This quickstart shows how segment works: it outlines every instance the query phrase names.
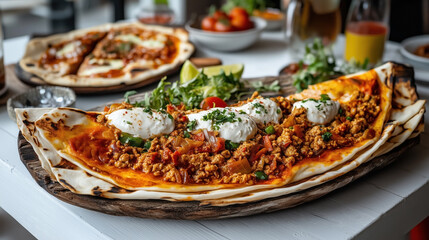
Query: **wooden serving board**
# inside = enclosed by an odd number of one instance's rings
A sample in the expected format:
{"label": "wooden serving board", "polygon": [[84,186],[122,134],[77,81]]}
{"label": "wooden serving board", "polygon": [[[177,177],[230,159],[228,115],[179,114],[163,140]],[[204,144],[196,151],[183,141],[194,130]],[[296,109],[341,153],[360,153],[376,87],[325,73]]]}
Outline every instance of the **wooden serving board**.
{"label": "wooden serving board", "polygon": [[42,168],[37,156],[32,147],[20,133],[18,137],[18,148],[21,160],[38,184],[50,194],[59,199],[70,204],[112,215],[130,216],[146,218],[171,219],[184,219],[188,220],[207,219],[219,219],[245,216],[276,211],[293,207],[314,200],[334,191],[375,170],[385,167],[400,157],[402,153],[419,143],[420,137],[413,138],[408,140],[387,154],[378,157],[339,177],[315,187],[295,193],[282,196],[244,204],[237,204],[223,207],[209,206],[201,206],[199,202],[195,201],[183,202],[173,202],[161,200],[133,200],[107,199],[98,197],[75,194],[61,186],[58,182],[50,178],[49,174]]}

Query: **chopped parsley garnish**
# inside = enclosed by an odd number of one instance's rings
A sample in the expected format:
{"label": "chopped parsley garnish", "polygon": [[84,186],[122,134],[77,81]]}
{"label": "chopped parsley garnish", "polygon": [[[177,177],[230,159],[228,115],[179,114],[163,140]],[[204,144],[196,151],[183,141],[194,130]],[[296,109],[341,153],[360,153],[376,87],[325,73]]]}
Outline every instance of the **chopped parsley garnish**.
{"label": "chopped parsley garnish", "polygon": [[274,127],[271,125],[265,128],[265,132],[268,134],[272,134],[276,132],[275,131]]}
{"label": "chopped parsley garnish", "polygon": [[328,94],[322,94],[320,95],[321,99],[320,100],[322,101],[331,100]]}
{"label": "chopped parsley garnish", "polygon": [[132,122],[128,121],[126,121],[127,124],[132,125]]}
{"label": "chopped parsley garnish", "polygon": [[189,122],[188,121],[187,128],[192,131],[193,130],[194,130],[197,123],[197,121],[195,120],[193,120]]}
{"label": "chopped parsley garnish", "polygon": [[256,110],[256,113],[261,114],[261,111],[264,111],[265,113],[269,113],[268,112],[262,104],[258,102],[254,103],[253,104],[254,108],[258,108],[261,110]]}
{"label": "chopped parsley garnish", "polygon": [[151,141],[146,141],[144,145],[144,148],[148,150],[150,149],[151,145]]}
{"label": "chopped parsley garnish", "polygon": [[278,108],[276,112],[278,113],[276,114],[280,114],[281,112],[282,111]]}
{"label": "chopped parsley garnish", "polygon": [[168,114],[168,118],[171,118],[169,119],[174,120],[173,116],[170,114]]}
{"label": "chopped parsley garnish", "polygon": [[189,132],[185,130],[184,133],[184,137],[186,138],[190,138],[190,136]]}
{"label": "chopped parsley garnish", "polygon": [[147,113],[151,115],[153,114],[151,109],[148,107],[147,107],[143,109],[143,112]]}
{"label": "chopped parsley garnish", "polygon": [[260,180],[268,180],[268,175],[264,173],[266,172],[263,171],[256,171],[255,173],[255,177]]}
{"label": "chopped parsley garnish", "polygon": [[241,143],[236,143],[229,140],[226,140],[225,143],[225,148],[229,150],[234,150],[238,148],[240,144]]}
{"label": "chopped parsley garnish", "polygon": [[322,134],[322,139],[326,142],[327,142],[331,139],[332,135],[332,133],[328,132],[324,132],[326,133]]}
{"label": "chopped parsley garnish", "polygon": [[293,130],[295,128],[292,126],[290,126],[289,129]]}
{"label": "chopped parsley garnish", "polygon": [[339,108],[338,113],[338,114],[343,115],[343,111],[344,112],[342,108]]}
{"label": "chopped parsley garnish", "polygon": [[231,123],[239,121],[236,117],[235,113],[233,112],[228,112],[227,114],[227,110],[224,109],[224,110],[217,109],[213,111],[204,116],[203,116],[202,120],[205,121],[212,121],[212,126],[214,130],[219,130],[220,125],[221,125],[227,122],[231,122]]}
{"label": "chopped parsley garnish", "polygon": [[240,110],[239,113],[242,114],[246,114],[246,112],[242,110]]}
{"label": "chopped parsley garnish", "polygon": [[304,103],[308,101],[312,101],[317,102],[319,101],[313,98],[309,98],[301,101],[303,102],[301,103]]}
{"label": "chopped parsley garnish", "polygon": [[349,116],[347,116],[346,119],[350,121],[353,119]]}

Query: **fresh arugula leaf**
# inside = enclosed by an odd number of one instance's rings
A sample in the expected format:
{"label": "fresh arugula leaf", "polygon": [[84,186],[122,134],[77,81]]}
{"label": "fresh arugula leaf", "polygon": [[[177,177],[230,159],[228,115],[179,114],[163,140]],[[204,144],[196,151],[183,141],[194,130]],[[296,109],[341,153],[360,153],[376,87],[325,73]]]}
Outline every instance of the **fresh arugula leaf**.
{"label": "fresh arugula leaf", "polygon": [[127,103],[130,103],[129,98],[131,96],[137,94],[137,91],[133,90],[131,91],[127,91],[124,95],[124,99],[126,100],[123,100]]}
{"label": "fresh arugula leaf", "polygon": [[260,93],[265,92],[279,92],[281,88],[279,84],[278,80],[276,80],[269,85],[265,85],[261,82],[263,81],[256,81],[251,83],[252,87],[257,91]]}

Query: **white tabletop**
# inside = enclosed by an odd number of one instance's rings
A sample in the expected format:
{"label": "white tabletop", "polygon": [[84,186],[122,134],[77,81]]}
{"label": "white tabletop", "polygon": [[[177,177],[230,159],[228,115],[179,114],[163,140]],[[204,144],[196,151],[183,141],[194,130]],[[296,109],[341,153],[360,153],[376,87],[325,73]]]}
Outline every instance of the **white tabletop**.
{"label": "white tabletop", "polygon": [[[8,117],[6,107],[2,106],[0,110],[0,206],[16,219],[37,238],[42,239],[226,239],[393,239],[403,236],[414,226],[429,215],[429,134],[422,133],[421,143],[392,164],[320,199],[289,209],[273,213],[233,219],[204,221],[162,220],[112,216],[69,205],[53,197],[38,186],[19,159],[17,144],[18,128]],[[280,68],[290,61],[291,57],[287,52],[280,33],[264,33],[261,41],[246,51],[235,53],[221,53],[198,49],[197,56],[208,56],[221,58],[225,64],[238,63],[245,63],[244,77],[253,77],[277,74]],[[5,64],[16,62],[22,56],[27,37],[5,40]],[[85,110],[122,97],[122,93],[99,96],[79,96],[75,106]],[[398,46],[392,43],[387,46],[386,59],[398,60],[397,52]],[[419,84],[420,97],[428,100],[429,86]],[[341,54],[342,38],[335,52]],[[425,126],[429,125],[427,113]],[[143,89],[150,89],[153,85]]]}

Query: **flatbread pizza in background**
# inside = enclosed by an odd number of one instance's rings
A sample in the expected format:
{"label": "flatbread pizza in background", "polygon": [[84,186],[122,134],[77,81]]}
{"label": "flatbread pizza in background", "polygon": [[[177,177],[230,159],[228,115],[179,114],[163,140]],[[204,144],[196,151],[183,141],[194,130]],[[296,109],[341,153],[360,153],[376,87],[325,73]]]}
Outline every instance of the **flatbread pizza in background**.
{"label": "flatbread pizza in background", "polygon": [[125,23],[107,24],[96,27],[74,31],[43,38],[36,38],[29,41],[24,55],[19,64],[23,70],[40,78],[48,84],[72,87],[105,87],[123,84],[130,85],[158,76],[162,77],[170,71],[175,69],[191,56],[194,51],[194,47],[189,41],[188,33],[183,29],[146,25],[137,23]]}
{"label": "flatbread pizza in background", "polygon": [[306,90],[298,94],[267,99],[256,97],[237,103],[226,108],[214,108],[210,110],[186,110],[174,107],[159,111],[134,106],[128,103],[114,104],[104,112],[87,112],[70,108],[48,109],[16,109],[18,126],[26,140],[32,145],[46,171],[63,186],[74,193],[108,198],[131,199],[159,199],[173,201],[199,201],[203,204],[222,206],[247,203],[294,193],[325,183],[345,174],[376,157],[388,152],[408,139],[417,137],[423,129],[422,123],[425,100],[418,99],[413,85],[397,75],[402,65],[388,63],[365,73],[351,75],[311,86]]}

